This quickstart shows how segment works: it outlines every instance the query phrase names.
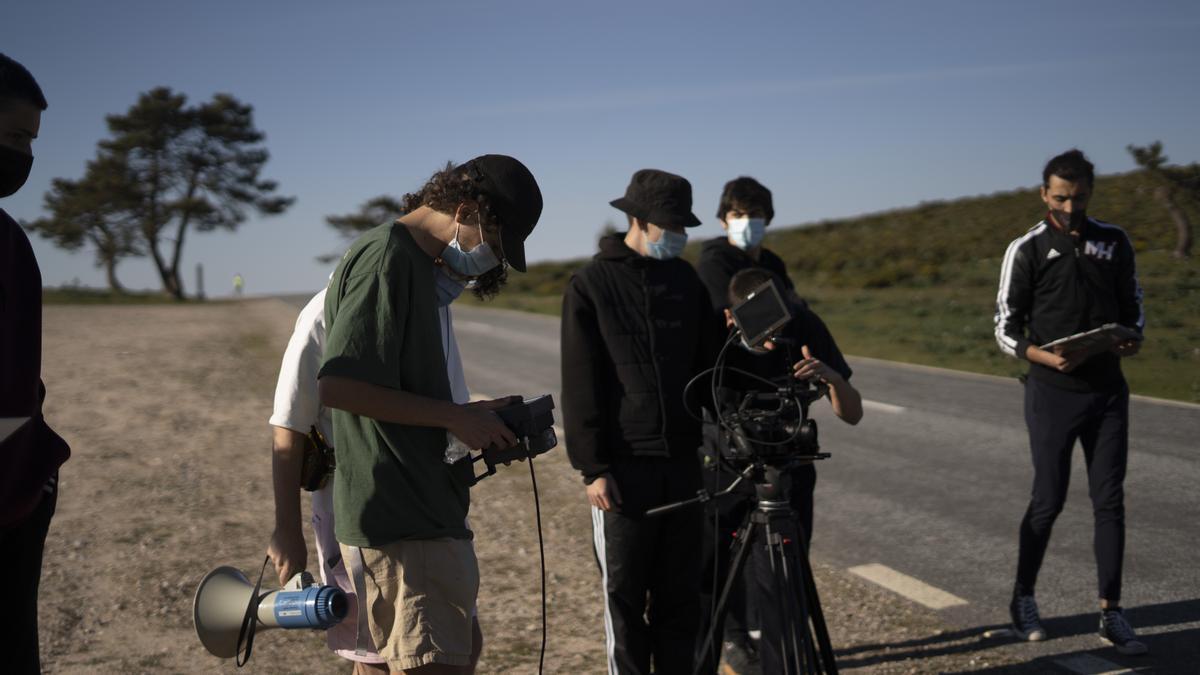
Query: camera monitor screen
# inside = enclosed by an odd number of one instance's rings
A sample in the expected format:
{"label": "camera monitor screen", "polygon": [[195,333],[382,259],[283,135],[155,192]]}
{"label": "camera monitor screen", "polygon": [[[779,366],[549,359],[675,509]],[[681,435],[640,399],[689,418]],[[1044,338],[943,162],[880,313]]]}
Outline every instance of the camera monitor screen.
{"label": "camera monitor screen", "polygon": [[777,288],[773,282],[767,281],[757,288],[742,302],[731,309],[734,321],[742,333],[744,343],[752,348],[761,346],[763,342],[772,336],[774,332],[787,323],[792,317]]}

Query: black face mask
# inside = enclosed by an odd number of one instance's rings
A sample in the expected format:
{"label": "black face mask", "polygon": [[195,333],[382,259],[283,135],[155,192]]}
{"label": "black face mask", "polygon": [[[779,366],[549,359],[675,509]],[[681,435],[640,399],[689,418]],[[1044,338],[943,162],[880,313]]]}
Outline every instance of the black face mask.
{"label": "black face mask", "polygon": [[1075,211],[1068,215],[1062,212],[1056,210],[1052,210],[1052,216],[1058,225],[1064,228],[1069,232],[1078,232],[1082,229],[1087,217],[1085,211],[1081,210]]}
{"label": "black face mask", "polygon": [[0,198],[7,197],[17,192],[25,183],[30,173],[33,160],[32,155],[19,152],[11,148],[0,146]]}

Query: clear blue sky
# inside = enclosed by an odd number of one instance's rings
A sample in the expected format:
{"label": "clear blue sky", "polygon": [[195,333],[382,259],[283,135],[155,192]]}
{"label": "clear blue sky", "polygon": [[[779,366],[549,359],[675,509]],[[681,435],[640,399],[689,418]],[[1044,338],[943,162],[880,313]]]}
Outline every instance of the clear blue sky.
{"label": "clear blue sky", "polygon": [[[142,91],[165,84],[198,101],[225,91],[252,105],[272,156],[264,172],[298,203],[283,216],[249,220],[238,232],[192,235],[184,251],[185,283],[192,290],[195,263],[203,263],[209,295],[227,294],[235,271],[246,276],[248,293],[315,290],[331,270],[313,257],[344,247],[323,217],[350,212],[371,196],[414,190],[440,164],[491,152],[514,154],[532,169],[544,191],[545,212],[527,247],[531,261],[589,255],[603,223],[623,218],[606,203],[622,193],[632,172],[644,167],[666,168],[693,181],[699,238],[720,233],[714,214],[722,183],[740,174],[755,176],[774,191],[778,226],[1036,184],[1045,159],[1073,145],[1085,150],[1104,174],[1134,168],[1124,145],[1162,140],[1173,162],[1200,161],[1200,2],[932,2],[516,2],[206,2],[5,0],[0,30],[0,50],[22,62],[37,76],[49,100],[32,174],[23,191],[0,205],[20,220],[41,216],[42,197],[53,177],[78,178],[105,132],[104,114],[125,111]],[[70,255],[34,239],[46,284],[104,285],[90,250]],[[132,288],[159,287],[149,260],[123,261],[117,273]]]}

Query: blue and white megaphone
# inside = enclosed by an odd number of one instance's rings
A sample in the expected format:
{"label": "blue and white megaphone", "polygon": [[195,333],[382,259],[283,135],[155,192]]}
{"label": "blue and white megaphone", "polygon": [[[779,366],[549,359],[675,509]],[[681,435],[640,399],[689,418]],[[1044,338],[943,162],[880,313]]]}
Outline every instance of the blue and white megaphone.
{"label": "blue and white megaphone", "polygon": [[[321,630],[329,629],[345,618],[348,610],[348,599],[342,590],[334,586],[323,586],[316,583],[308,572],[297,573],[283,588],[258,594],[257,589],[241,571],[229,566],[221,566],[208,573],[197,587],[193,609],[196,632],[205,648],[214,655],[223,658],[232,658],[238,655],[244,639],[249,637],[251,642],[254,631],[278,628],[287,629],[303,628]],[[251,614],[255,619],[252,626],[247,619]],[[249,644],[244,658],[249,659]],[[244,635],[244,622],[249,635]]]}

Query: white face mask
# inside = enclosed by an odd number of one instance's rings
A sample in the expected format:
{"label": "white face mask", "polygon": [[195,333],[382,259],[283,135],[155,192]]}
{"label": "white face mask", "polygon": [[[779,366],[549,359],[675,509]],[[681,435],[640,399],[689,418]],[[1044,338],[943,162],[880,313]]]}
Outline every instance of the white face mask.
{"label": "white face mask", "polygon": [[464,251],[459,241],[459,232],[462,226],[456,222],[456,232],[455,236],[442,253],[441,257],[444,263],[461,276],[469,278],[477,277],[501,264],[491,247],[484,239],[481,224],[479,228],[481,243],[469,251]]}
{"label": "white face mask", "polygon": [[731,244],[741,249],[745,250],[757,247],[762,241],[765,236],[766,219],[762,218],[755,218],[743,217],[728,220],[728,238]]}

